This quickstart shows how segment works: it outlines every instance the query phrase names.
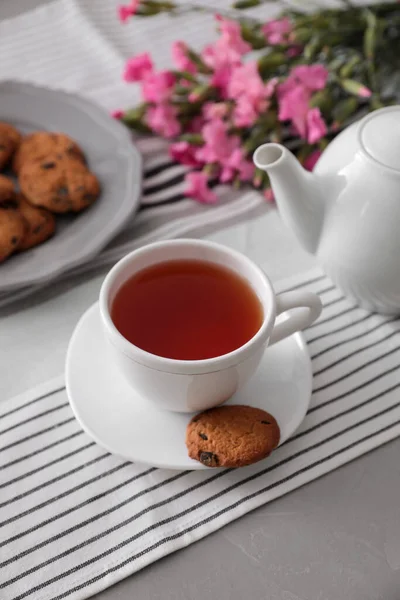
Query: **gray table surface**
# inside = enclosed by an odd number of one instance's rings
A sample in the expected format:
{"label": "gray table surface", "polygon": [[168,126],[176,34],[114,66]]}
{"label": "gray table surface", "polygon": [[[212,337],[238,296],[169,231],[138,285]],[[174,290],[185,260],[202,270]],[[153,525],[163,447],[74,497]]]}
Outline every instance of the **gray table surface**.
{"label": "gray table surface", "polygon": [[[253,512],[193,545],[154,564],[95,597],[99,600],[157,599],[168,600],[229,600],[400,600],[400,443],[399,439],[274,502]],[[16,393],[44,379],[40,366],[51,350],[53,375],[58,374],[62,367],[67,340],[79,314],[96,298],[101,279],[97,277],[87,281],[76,281],[76,287],[65,286],[63,300],[47,293],[37,297],[34,302],[28,301],[1,315],[2,340],[17,336],[20,344],[21,373],[18,382],[11,390]],[[269,213],[255,223],[233,227],[211,237],[246,251],[270,271],[271,275],[289,275],[293,269],[293,256],[296,255],[296,270],[309,267],[313,261],[301,253],[274,213]],[[43,323],[57,328],[57,338],[66,342],[55,347],[38,348],[36,357],[24,355],[24,340],[39,334]],[[10,17],[44,2],[35,0],[0,0],[0,19]],[[281,241],[279,259],[262,256],[265,226]],[[0,380],[7,380],[7,350],[0,347]],[[73,307],[66,319],[61,310],[67,302]]]}

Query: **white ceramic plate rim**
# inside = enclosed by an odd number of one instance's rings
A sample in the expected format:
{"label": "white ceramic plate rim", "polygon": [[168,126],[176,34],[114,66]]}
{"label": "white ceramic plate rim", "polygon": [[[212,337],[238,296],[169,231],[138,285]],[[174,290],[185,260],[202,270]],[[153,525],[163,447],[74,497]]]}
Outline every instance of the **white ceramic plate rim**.
{"label": "white ceramic plate rim", "polygon": [[[116,120],[112,119],[108,113],[99,106],[73,93],[43,87],[28,83],[12,81],[1,81],[0,86],[0,101],[2,92],[23,94],[33,100],[45,103],[47,97],[57,102],[62,110],[62,105],[69,105],[81,111],[105,131],[109,130],[112,135],[119,140],[119,154],[124,157],[126,171],[125,188],[112,220],[108,222],[107,229],[100,228],[97,236],[84,239],[84,246],[76,246],[76,250],[71,252],[54,262],[50,260],[45,264],[38,264],[38,269],[8,282],[2,281],[0,264],[0,292],[10,291],[27,285],[45,283],[62,273],[86,262],[99,253],[123,228],[128,219],[136,212],[139,206],[141,195],[141,185],[137,185],[142,179],[142,157],[132,140],[128,129]],[[47,244],[51,245],[51,239]]]}

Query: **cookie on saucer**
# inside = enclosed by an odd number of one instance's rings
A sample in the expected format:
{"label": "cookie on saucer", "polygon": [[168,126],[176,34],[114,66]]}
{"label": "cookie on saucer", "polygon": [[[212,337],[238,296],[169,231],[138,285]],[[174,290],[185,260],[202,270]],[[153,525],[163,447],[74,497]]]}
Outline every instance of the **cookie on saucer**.
{"label": "cookie on saucer", "polygon": [[75,159],[62,157],[56,154],[52,154],[38,160],[25,162],[21,167],[19,177],[20,188],[23,194],[30,203],[56,213],[79,212],[91,205],[98,198],[100,191],[100,185],[95,175],[89,171],[81,161]]}
{"label": "cookie on saucer", "polygon": [[187,427],[186,438],[186,444],[189,456],[207,466],[212,467],[240,467],[254,463],[266,457],[279,445],[280,433],[279,427],[274,417],[265,411],[254,407],[238,405],[228,405],[207,410],[194,416]]}
{"label": "cookie on saucer", "polygon": [[61,158],[72,158],[84,163],[86,162],[83,151],[74,140],[65,134],[61,133],[48,132],[44,131],[39,131],[28,135],[24,138],[19,146],[17,151],[14,156],[12,165],[14,172],[18,174],[25,163],[44,159],[50,154],[54,154]]}
{"label": "cookie on saucer", "polygon": [[14,153],[17,149],[20,143],[21,139],[21,135],[16,128],[9,124],[8,123],[0,122],[0,169],[2,169],[7,165]]}

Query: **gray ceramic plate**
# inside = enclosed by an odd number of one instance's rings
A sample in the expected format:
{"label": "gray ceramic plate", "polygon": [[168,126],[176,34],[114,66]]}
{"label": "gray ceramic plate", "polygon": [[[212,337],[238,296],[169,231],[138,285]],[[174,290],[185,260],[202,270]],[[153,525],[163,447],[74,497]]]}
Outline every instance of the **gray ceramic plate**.
{"label": "gray ceramic plate", "polygon": [[41,246],[13,256],[0,265],[0,291],[4,292],[24,286],[48,281],[62,272],[85,262],[97,254],[122,228],[138,208],[141,191],[142,165],[141,156],[133,144],[129,133],[124,126],[110,117],[104,110],[77,96],[66,93],[15,82],[2,82],[0,86],[0,120],[13,124],[25,134],[35,130],[49,130],[63,132],[75,139],[85,152],[90,167],[100,180],[102,192],[96,203],[79,215],[58,217],[56,235]]}

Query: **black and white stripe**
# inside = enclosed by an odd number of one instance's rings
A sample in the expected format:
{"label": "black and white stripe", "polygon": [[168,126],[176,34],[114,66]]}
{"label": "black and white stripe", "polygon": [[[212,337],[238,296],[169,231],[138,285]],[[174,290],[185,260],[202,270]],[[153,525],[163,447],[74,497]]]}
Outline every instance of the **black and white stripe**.
{"label": "black and white stripe", "polygon": [[47,387],[0,406],[0,516],[0,597],[15,600],[30,598],[42,600],[85,597],[165,554],[203,536],[243,513],[304,483],[400,434],[400,320],[369,314],[349,304],[320,272],[316,271],[280,288],[316,291],[328,307],[317,323],[305,333],[313,358],[314,390],[311,408],[299,431],[266,462],[240,471],[176,473],[132,465],[105,453],[81,432],[67,406],[62,381],[51,382]]}

